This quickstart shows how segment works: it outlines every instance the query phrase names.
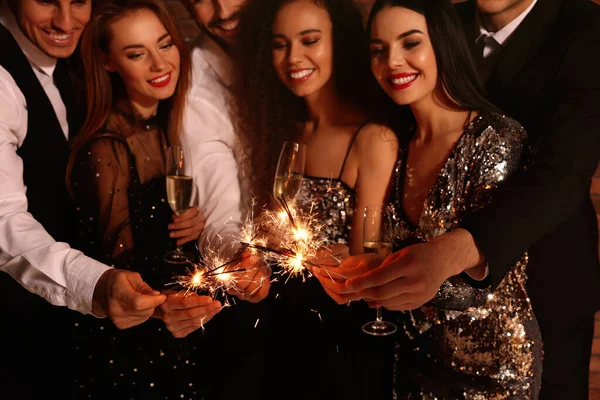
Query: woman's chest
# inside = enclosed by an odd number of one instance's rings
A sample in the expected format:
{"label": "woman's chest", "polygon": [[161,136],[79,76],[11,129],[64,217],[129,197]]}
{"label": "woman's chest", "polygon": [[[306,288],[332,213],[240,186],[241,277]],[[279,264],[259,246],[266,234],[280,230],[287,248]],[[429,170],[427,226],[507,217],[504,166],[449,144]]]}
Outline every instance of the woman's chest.
{"label": "woman's chest", "polygon": [[406,156],[400,157],[394,172],[394,176],[391,199],[397,224],[397,237],[401,239],[417,238],[423,241],[427,241],[459,226],[469,208],[467,203],[470,174],[469,161],[470,155],[461,148],[457,149],[441,162],[419,163],[408,164]]}

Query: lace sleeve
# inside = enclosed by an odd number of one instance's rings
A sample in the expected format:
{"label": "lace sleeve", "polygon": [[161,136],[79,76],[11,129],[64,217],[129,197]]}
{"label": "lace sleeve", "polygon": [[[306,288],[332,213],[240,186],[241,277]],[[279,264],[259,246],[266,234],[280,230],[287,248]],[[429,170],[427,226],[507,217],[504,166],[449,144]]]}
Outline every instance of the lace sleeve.
{"label": "lace sleeve", "polygon": [[78,203],[85,215],[82,221],[85,225],[94,227],[89,229],[91,234],[95,233],[96,248],[101,252],[105,261],[113,263],[119,257],[133,248],[133,241],[129,215],[128,188],[131,182],[130,155],[127,143],[118,137],[110,135],[101,135],[90,143],[78,158],[80,160],[77,183],[75,192]]}

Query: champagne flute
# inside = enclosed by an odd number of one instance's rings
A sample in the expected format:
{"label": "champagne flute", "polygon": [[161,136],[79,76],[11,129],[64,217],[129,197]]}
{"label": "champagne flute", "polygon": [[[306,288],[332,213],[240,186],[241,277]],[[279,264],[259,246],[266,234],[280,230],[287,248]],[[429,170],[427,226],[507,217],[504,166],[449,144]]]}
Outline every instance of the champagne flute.
{"label": "champagne flute", "polygon": [[300,191],[305,168],[306,150],[305,145],[293,142],[285,141],[281,150],[278,162],[273,189],[273,195],[276,201],[282,203],[282,200],[289,202],[294,200]]}
{"label": "champagne flute", "polygon": [[[189,208],[191,200],[193,188],[193,180],[191,174],[191,160],[188,150],[180,145],[173,145],[168,149],[166,171],[166,189],[168,202],[172,210],[177,216]],[[164,261],[174,264],[184,264],[194,259],[193,253],[184,252],[180,246],[176,246],[175,250],[165,254]]]}
{"label": "champagne flute", "polygon": [[[393,226],[391,212],[388,206],[382,205],[370,205],[365,208],[364,216],[363,237],[363,247],[365,253],[374,253],[383,256],[387,256],[392,252],[393,236]],[[375,336],[386,336],[395,333],[397,329],[394,324],[383,320],[382,313],[382,308],[380,305],[377,309],[376,320],[365,324],[362,328],[365,333]]]}

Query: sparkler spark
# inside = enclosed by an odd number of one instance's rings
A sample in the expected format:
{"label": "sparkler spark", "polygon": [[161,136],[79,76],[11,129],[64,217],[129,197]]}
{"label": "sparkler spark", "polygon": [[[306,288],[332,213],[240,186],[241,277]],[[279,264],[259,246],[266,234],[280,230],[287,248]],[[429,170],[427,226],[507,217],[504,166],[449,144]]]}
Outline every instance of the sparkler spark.
{"label": "sparkler spark", "polygon": [[313,260],[317,260],[317,251],[328,244],[326,240],[321,237],[320,232],[322,225],[316,221],[311,213],[301,214],[294,204],[283,197],[276,200],[280,206],[280,210],[272,211],[267,210],[263,214],[260,230],[268,233],[268,241],[261,243],[246,243],[247,246],[263,251],[269,260],[280,266],[283,274],[287,274],[291,277],[301,276],[305,278],[310,272],[310,267],[319,267]]}
{"label": "sparkler spark", "polygon": [[214,298],[220,295],[226,298],[227,293],[233,291],[241,293],[237,285],[238,280],[243,273],[251,269],[237,268],[236,265],[245,259],[250,256],[239,252],[226,262],[221,259],[215,250],[207,249],[201,262],[197,263],[190,263],[190,267],[186,273],[177,277],[174,284],[184,289],[186,293],[193,292],[206,292]]}
{"label": "sparkler spark", "polygon": [[[266,263],[274,263],[280,267],[282,276],[306,278],[311,275],[311,268],[324,268],[316,263],[318,251],[330,244],[320,234],[323,224],[317,222],[312,213],[312,209],[303,215],[295,206],[293,202],[289,202],[283,197],[278,200],[281,209],[275,211],[265,210],[258,220],[254,220],[254,210],[242,228],[238,242],[241,246],[235,255],[228,261],[222,259],[216,251],[209,248],[205,249],[201,263],[191,263],[191,268],[184,275],[177,277],[175,283],[189,292],[206,292],[212,296],[223,295],[227,299],[227,294],[234,292],[244,295],[238,286],[243,275],[254,268],[249,269],[239,268],[238,264],[251,255],[258,256]],[[330,274],[342,275],[327,269]],[[255,268],[263,268],[260,262]]]}

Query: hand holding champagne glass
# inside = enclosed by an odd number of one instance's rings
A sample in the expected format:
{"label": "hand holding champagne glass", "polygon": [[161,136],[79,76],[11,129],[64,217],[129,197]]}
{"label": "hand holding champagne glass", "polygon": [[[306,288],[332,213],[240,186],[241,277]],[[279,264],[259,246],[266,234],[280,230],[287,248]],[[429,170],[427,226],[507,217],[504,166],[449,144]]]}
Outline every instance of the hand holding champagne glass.
{"label": "hand holding champagne glass", "polygon": [[[393,240],[393,225],[391,213],[389,207],[382,205],[374,205],[365,207],[363,233],[363,245],[365,253],[373,253],[386,257],[392,252]],[[396,326],[392,323],[383,320],[382,315],[382,309],[380,305],[377,309],[376,320],[365,324],[362,329],[366,333],[375,336],[386,336],[396,332]]]}
{"label": "hand holding champagne glass", "polygon": [[304,173],[306,153],[305,145],[286,141],[283,146],[279,157],[273,190],[273,195],[276,201],[280,202],[283,199],[288,202],[293,201],[300,191]]}
{"label": "hand holding champagne glass", "polygon": [[[173,145],[168,149],[166,171],[166,189],[168,202],[173,212],[178,215],[189,208],[191,200],[193,188],[193,180],[191,174],[192,170],[191,161],[188,150],[179,145]],[[181,247],[177,246],[175,250],[168,253],[164,256],[165,261],[175,264],[184,264],[194,259],[194,254],[183,252]]]}

